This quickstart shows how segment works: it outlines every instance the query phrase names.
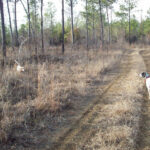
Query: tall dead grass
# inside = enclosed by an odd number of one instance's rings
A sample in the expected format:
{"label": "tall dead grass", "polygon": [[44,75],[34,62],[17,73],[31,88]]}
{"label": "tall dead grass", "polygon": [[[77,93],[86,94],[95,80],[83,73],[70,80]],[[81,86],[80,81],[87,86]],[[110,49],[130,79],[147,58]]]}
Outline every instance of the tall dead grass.
{"label": "tall dead grass", "polygon": [[[40,121],[40,115],[48,113],[54,113],[62,111],[65,111],[65,109],[70,109],[74,107],[76,97],[85,96],[86,94],[86,90],[88,87],[89,81],[92,80],[98,76],[100,76],[100,72],[107,68],[111,68],[112,64],[116,62],[120,57],[123,53],[120,51],[109,51],[108,54],[104,52],[92,51],[87,52],[85,51],[75,51],[73,52],[68,52],[63,56],[59,56],[58,57],[56,53],[55,59],[51,60],[54,56],[47,56],[47,59],[37,65],[35,64],[31,64],[28,62],[24,63],[25,69],[25,73],[17,73],[14,67],[12,68],[6,68],[3,72],[0,82],[1,87],[0,92],[0,129],[0,142],[4,143],[10,140],[12,135],[12,131],[14,127],[19,126],[26,128],[30,126],[37,127]],[[105,60],[105,65],[103,62],[103,57]]]}

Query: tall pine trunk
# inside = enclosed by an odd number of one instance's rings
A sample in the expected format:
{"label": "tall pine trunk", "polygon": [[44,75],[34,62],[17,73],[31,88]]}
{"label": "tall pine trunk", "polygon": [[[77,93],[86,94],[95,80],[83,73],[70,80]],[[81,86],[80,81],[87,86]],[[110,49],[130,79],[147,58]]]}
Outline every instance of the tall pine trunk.
{"label": "tall pine trunk", "polygon": [[[36,40],[37,36],[37,13],[36,8],[37,10],[36,0],[34,2],[34,30],[33,31],[34,35],[32,36],[34,36],[34,40],[35,52],[36,58],[38,54],[37,49],[37,38]],[[38,57],[37,60],[38,62]]]}
{"label": "tall pine trunk", "polygon": [[1,25],[2,33],[1,31],[2,35],[2,45],[3,59],[3,63],[4,65],[4,60],[6,56],[6,38],[5,27],[4,14],[3,4],[3,0],[0,0],[0,5],[1,19]]}
{"label": "tall pine trunk", "polygon": [[131,16],[130,18],[131,12],[131,7],[130,0],[129,1],[129,15],[128,13],[129,17],[129,21],[128,19],[129,25],[129,44],[131,44],[131,21],[130,20]]}
{"label": "tall pine trunk", "polygon": [[88,44],[89,40],[89,35],[88,31],[89,33],[88,26],[88,5],[87,0],[86,1],[86,47],[88,51],[89,47],[89,42]]}
{"label": "tall pine trunk", "polygon": [[106,6],[107,19],[108,25],[108,42],[110,45],[110,37],[111,39],[110,35],[111,36],[110,34],[111,30],[110,32],[111,28],[110,30],[110,24],[108,11],[108,6]]}
{"label": "tall pine trunk", "polygon": [[94,2],[92,0],[92,24],[93,38],[93,48],[95,44],[95,13],[94,6]]}
{"label": "tall pine trunk", "polygon": [[31,25],[30,12],[30,5],[29,0],[27,0],[27,6],[28,10],[27,8],[28,12],[28,15],[27,13],[28,19],[28,36],[30,42],[31,36]]}
{"label": "tall pine trunk", "polygon": [[102,9],[102,5],[101,0],[99,0],[99,6],[100,20],[100,30],[101,36],[100,34],[101,46],[103,50],[104,42],[104,31],[103,22]]}
{"label": "tall pine trunk", "polygon": [[15,0],[14,5],[14,19],[15,33],[15,46],[19,46],[18,35],[17,21],[17,0]]}
{"label": "tall pine trunk", "polygon": [[[30,12],[30,5],[29,0],[27,0],[27,10],[22,0],[20,0],[21,3],[24,9],[24,10],[26,13],[28,20],[28,39],[32,38],[31,37],[31,25]],[[29,41],[30,43],[30,40]]]}
{"label": "tall pine trunk", "polygon": [[62,0],[62,52],[63,54],[65,50],[64,45],[64,32],[65,34],[64,27],[64,0]]}
{"label": "tall pine trunk", "polygon": [[44,39],[43,26],[43,0],[41,0],[41,38],[42,46],[42,50],[41,48],[43,55],[44,53]]}
{"label": "tall pine trunk", "polygon": [[72,45],[74,45],[74,25],[73,18],[74,20],[73,15],[73,0],[70,0],[70,2],[71,6],[70,4],[71,10],[71,24],[72,38]]}
{"label": "tall pine trunk", "polygon": [[50,29],[51,35],[51,41],[50,42],[53,46],[54,42],[54,38],[53,35],[54,37],[53,24],[53,17],[51,13],[51,31]]}
{"label": "tall pine trunk", "polygon": [[112,18],[113,18],[112,15],[112,6],[111,8],[111,16],[110,20],[111,18],[110,22],[110,43],[112,44],[113,31],[112,24],[113,19]]}
{"label": "tall pine trunk", "polygon": [[12,27],[11,18],[10,11],[9,4],[8,0],[7,1],[7,7],[9,19],[9,24],[11,36],[11,44],[13,51],[14,49],[14,45],[13,34]]}

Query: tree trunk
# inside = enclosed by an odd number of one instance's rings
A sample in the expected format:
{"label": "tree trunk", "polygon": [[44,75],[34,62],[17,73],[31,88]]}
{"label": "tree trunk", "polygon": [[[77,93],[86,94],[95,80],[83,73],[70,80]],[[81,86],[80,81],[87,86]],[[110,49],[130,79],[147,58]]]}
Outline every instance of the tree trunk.
{"label": "tree trunk", "polygon": [[[34,34],[33,31],[34,33],[33,28],[31,23],[31,19],[30,8],[30,4],[29,0],[27,0],[27,10],[22,0],[20,0],[21,3],[27,16],[28,20],[28,37],[29,41],[28,39],[29,45],[30,45],[31,39],[32,37],[31,32],[32,30],[32,34]],[[30,50],[30,46],[29,46],[29,47]]]}
{"label": "tree trunk", "polygon": [[43,0],[41,0],[41,34],[42,48],[42,52],[44,55],[44,40],[43,27]]}
{"label": "tree trunk", "polygon": [[13,35],[12,27],[11,18],[9,6],[9,4],[8,0],[7,1],[7,6],[9,19],[9,24],[11,36],[11,45],[13,50],[14,50],[14,46]]}
{"label": "tree trunk", "polygon": [[88,40],[89,42],[88,35],[89,37],[88,33],[89,35],[88,30],[88,7],[87,0],[86,1],[86,47],[88,51],[89,47]]}
{"label": "tree trunk", "polygon": [[72,45],[74,45],[74,28],[73,15],[73,0],[70,0],[70,2],[71,6],[70,4],[71,10],[71,23],[72,37]]}
{"label": "tree trunk", "polygon": [[28,15],[28,36],[30,42],[31,36],[31,26],[30,13],[30,7],[29,0],[27,0],[27,4],[28,12],[27,17]]}
{"label": "tree trunk", "polygon": [[51,13],[51,42],[49,42],[53,45],[54,44],[54,40],[53,35],[54,37],[53,26],[53,15]]}
{"label": "tree trunk", "polygon": [[107,17],[108,25],[108,42],[110,45],[110,29],[111,31],[110,26],[109,17],[108,10],[108,6],[106,6]]}
{"label": "tree trunk", "polygon": [[93,10],[92,18],[92,22],[94,23],[92,23],[93,37],[93,47],[95,44],[95,16],[94,12],[95,14],[94,6],[94,2],[92,0],[92,12]]}
{"label": "tree trunk", "polygon": [[62,0],[62,52],[63,54],[65,50],[64,45],[64,31],[65,33],[64,28],[64,0]]}
{"label": "tree trunk", "polygon": [[112,32],[113,32],[112,29],[112,20],[113,22],[112,17],[112,7],[111,9],[111,17],[110,30],[110,42],[112,45],[112,35],[113,37]]}
{"label": "tree trunk", "polygon": [[[1,29],[2,29],[2,32],[1,32],[2,33],[2,52],[3,52],[3,63],[6,56],[6,33],[5,33],[5,21],[4,20],[3,0],[0,0],[0,12],[1,12]],[[4,64],[4,63],[3,64]]]}
{"label": "tree trunk", "polygon": [[103,21],[102,11],[102,7],[101,0],[99,0],[99,7],[100,19],[100,23],[101,27],[100,25],[100,30],[101,36],[100,34],[101,46],[103,50],[104,42],[104,34]]}
{"label": "tree trunk", "polygon": [[17,46],[19,46],[18,35],[17,22],[17,14],[16,10],[17,8],[17,0],[15,0],[14,5],[14,19],[15,33],[15,46],[19,47]]}
{"label": "tree trunk", "polygon": [[131,44],[131,28],[130,15],[131,11],[130,4],[130,0],[129,1],[129,15],[128,13],[129,17],[129,21],[128,19],[129,23],[129,44]]}
{"label": "tree trunk", "polygon": [[[38,54],[36,53],[38,53],[37,50],[37,42],[36,38],[37,34],[36,36],[37,32],[36,34],[37,30],[37,25],[36,27],[37,21],[37,13],[36,8],[37,10],[36,1],[36,0],[34,2],[34,28],[33,32],[34,36],[33,34],[34,38],[35,50],[35,52],[36,58]],[[37,57],[37,62],[38,62],[38,58]]]}

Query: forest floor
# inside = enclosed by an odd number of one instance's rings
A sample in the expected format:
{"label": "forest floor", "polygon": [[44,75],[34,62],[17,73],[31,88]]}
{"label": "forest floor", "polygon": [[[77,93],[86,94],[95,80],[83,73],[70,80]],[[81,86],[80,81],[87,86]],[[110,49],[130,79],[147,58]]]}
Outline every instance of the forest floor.
{"label": "forest floor", "polygon": [[[24,101],[20,101],[12,105],[13,104],[0,103],[0,113],[1,125],[0,138],[1,143],[0,144],[2,150],[47,150],[132,150],[136,149],[143,150],[150,150],[150,102],[148,101],[147,92],[144,84],[144,80],[139,77],[139,73],[146,70],[150,72],[150,61],[149,59],[150,53],[148,49],[142,50],[138,48],[128,50],[124,50],[123,54],[117,54],[117,60],[113,62],[110,61],[110,65],[103,69],[93,67],[103,64],[96,64],[96,62],[89,63],[87,69],[85,70],[86,74],[83,74],[84,66],[77,71],[78,79],[76,82],[74,75],[70,82],[69,77],[66,73],[64,82],[68,81],[66,80],[67,76],[70,83],[69,92],[67,88],[65,92],[68,93],[71,92],[71,95],[67,95],[67,104],[63,105],[61,110],[55,111],[59,107],[57,103],[50,101],[52,105],[49,106],[48,101],[44,101],[48,97],[41,97],[37,99],[33,96],[35,100]],[[46,72],[45,65],[41,66],[41,76],[38,76],[39,83],[38,84],[38,91],[42,96],[47,89],[42,90],[48,81],[43,81],[43,78],[51,78],[50,74]],[[69,67],[69,72],[76,70],[77,62],[73,68]],[[57,91],[61,85],[58,80]],[[75,86],[80,87],[79,91],[73,87]],[[20,79],[24,77],[23,75],[19,75]],[[53,83],[53,88],[55,91],[55,83]],[[81,88],[85,86],[86,92]],[[53,64],[51,64],[50,68],[54,68]],[[84,84],[84,78],[86,78],[86,84]],[[11,120],[10,116],[16,116]],[[89,60],[94,56],[90,55]],[[48,96],[53,98],[53,94]],[[54,113],[49,108],[54,109]],[[59,63],[58,65],[59,69],[61,68]],[[92,74],[93,76],[87,77],[87,76]],[[36,76],[35,72],[32,76]],[[53,76],[53,80],[57,78]],[[60,96],[64,96],[62,92]],[[99,55],[96,59],[99,60]],[[93,74],[92,69],[95,69]],[[60,69],[58,73],[60,75]]]}

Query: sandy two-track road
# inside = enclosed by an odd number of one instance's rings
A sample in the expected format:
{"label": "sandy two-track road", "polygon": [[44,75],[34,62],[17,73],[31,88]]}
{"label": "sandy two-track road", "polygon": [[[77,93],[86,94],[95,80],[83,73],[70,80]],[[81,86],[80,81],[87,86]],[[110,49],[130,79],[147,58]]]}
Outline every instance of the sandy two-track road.
{"label": "sandy two-track road", "polygon": [[[138,73],[145,70],[150,71],[150,58],[149,60],[150,52],[147,50],[141,50],[138,49],[134,50],[129,50],[125,52],[124,56],[121,61],[120,65],[119,70],[115,69],[110,72],[109,76],[113,79],[105,88],[104,92],[101,94],[96,96],[92,103],[81,116],[80,118],[76,120],[70,128],[54,142],[46,149],[55,150],[90,150],[94,149],[105,150],[126,150],[130,149],[149,150],[150,148],[150,103],[147,98],[146,90],[143,88],[144,82],[138,77]],[[139,114],[142,113],[142,115]]]}

